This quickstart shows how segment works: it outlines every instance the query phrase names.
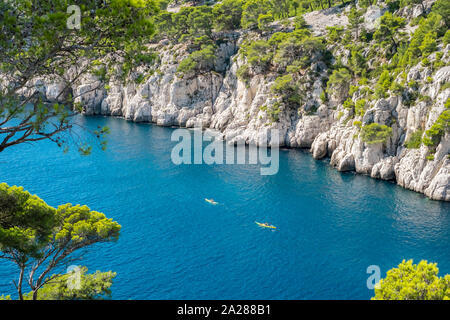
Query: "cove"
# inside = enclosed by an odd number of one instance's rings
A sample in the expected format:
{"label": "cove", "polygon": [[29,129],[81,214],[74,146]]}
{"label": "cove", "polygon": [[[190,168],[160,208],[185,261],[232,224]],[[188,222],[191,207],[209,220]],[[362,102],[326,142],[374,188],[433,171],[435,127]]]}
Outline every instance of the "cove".
{"label": "cove", "polygon": [[[170,140],[174,129],[127,122],[120,119],[97,117],[78,117],[78,121],[91,130],[107,125],[111,130],[107,152],[94,148],[92,156],[82,157],[75,150],[65,154],[54,144],[47,142],[10,148],[0,154],[0,181],[13,185],[21,185],[53,206],[65,203],[84,204],[118,221],[123,227],[118,243],[97,245],[88,250],[80,264],[87,266],[90,272],[112,270],[118,273],[112,288],[112,299],[369,299],[374,293],[367,288],[367,268],[373,264],[380,267],[382,277],[404,259],[424,259],[438,263],[441,275],[450,273],[450,203],[431,201],[420,194],[406,190],[394,184],[350,173],[343,174],[329,167],[328,161],[316,161],[306,152],[298,150],[281,150],[279,172],[272,176],[262,176],[258,165],[176,165],[171,162],[171,150],[176,143]],[[0,264],[0,295],[14,293],[12,281],[18,274],[14,265],[2,260]],[[256,226],[255,221],[267,222],[278,227],[276,232]],[[204,198],[212,198],[220,204],[214,207],[205,202]]]}

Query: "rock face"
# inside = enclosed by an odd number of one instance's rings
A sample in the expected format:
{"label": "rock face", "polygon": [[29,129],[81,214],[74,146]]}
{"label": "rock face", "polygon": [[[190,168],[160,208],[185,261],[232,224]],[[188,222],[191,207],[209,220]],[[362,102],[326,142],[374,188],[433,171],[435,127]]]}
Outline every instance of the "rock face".
{"label": "rock face", "polygon": [[313,31],[316,35],[322,35],[326,33],[326,27],[345,26],[348,22],[347,16],[343,14],[344,9],[337,6],[318,11],[315,11],[304,14],[305,21],[312,27]]}
{"label": "rock face", "polygon": [[[183,45],[169,46],[161,43],[158,50],[161,60],[158,69],[139,84],[130,84],[123,86],[113,82],[108,84],[108,89],[99,89],[95,77],[87,77],[72,87],[77,102],[82,104],[85,115],[97,115],[119,116],[129,120],[139,122],[151,122],[161,126],[193,127],[201,125],[221,132],[224,138],[231,142],[244,142],[248,144],[258,144],[265,140],[270,129],[279,129],[281,146],[309,149],[315,159],[330,157],[330,164],[340,171],[354,171],[379,179],[396,181],[400,186],[422,193],[432,199],[450,201],[450,134],[444,134],[434,153],[434,159],[430,161],[428,148],[422,145],[419,149],[406,149],[404,144],[414,132],[428,130],[445,109],[444,104],[450,96],[450,87],[442,91],[443,84],[450,82],[450,66],[445,66],[433,73],[426,67],[419,65],[408,72],[407,80],[422,83],[420,94],[431,97],[433,104],[422,101],[410,106],[405,104],[405,97],[400,95],[372,101],[363,116],[355,116],[339,102],[324,104],[319,97],[324,89],[323,79],[326,75],[325,67],[317,65],[310,67],[315,70],[314,75],[305,75],[310,85],[305,91],[306,101],[304,109],[299,112],[281,108],[276,121],[270,118],[264,107],[274,106],[279,100],[271,91],[276,75],[269,74],[253,76],[247,84],[237,78],[238,67],[244,63],[237,54],[240,39],[231,39],[220,46],[214,72],[181,76],[177,74],[177,65],[187,54]],[[393,132],[386,143],[367,144],[360,137],[361,127],[374,123],[390,126]],[[367,27],[374,24],[383,11],[377,7],[370,7],[365,16]],[[57,83],[46,87],[43,83],[39,83],[50,101],[59,96]],[[442,61],[450,61],[450,45],[442,49]],[[336,12],[321,12],[321,18],[330,20],[330,16]],[[347,18],[343,15],[333,25],[345,24]],[[314,17],[306,15],[307,22]],[[318,28],[316,33],[321,33],[322,29]]]}
{"label": "rock face", "polygon": [[370,31],[374,31],[376,27],[378,19],[387,11],[387,8],[381,8],[377,6],[373,5],[368,7],[366,12],[364,15],[364,20],[366,29]]}

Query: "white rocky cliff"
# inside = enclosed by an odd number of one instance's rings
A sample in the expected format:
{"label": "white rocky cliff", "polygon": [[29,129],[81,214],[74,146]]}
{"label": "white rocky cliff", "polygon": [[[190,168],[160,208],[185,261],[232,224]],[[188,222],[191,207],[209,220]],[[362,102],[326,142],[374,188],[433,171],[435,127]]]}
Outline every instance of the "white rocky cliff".
{"label": "white rocky cliff", "polygon": [[[74,95],[83,106],[86,115],[97,115],[119,116],[135,122],[150,122],[163,126],[194,127],[201,123],[204,127],[219,131],[228,142],[258,143],[270,128],[279,128],[281,146],[310,149],[313,157],[317,159],[329,157],[331,165],[340,171],[355,171],[375,178],[394,181],[401,186],[424,194],[431,199],[450,201],[450,133],[446,133],[437,147],[433,159],[427,158],[428,148],[423,145],[417,149],[407,149],[403,144],[417,130],[428,130],[445,109],[444,104],[450,96],[450,88],[441,89],[443,85],[450,82],[450,66],[445,66],[433,73],[428,67],[419,65],[408,72],[407,79],[422,83],[421,94],[431,97],[433,104],[423,100],[411,106],[406,105],[402,96],[392,96],[372,102],[363,116],[350,114],[341,102],[323,103],[319,97],[324,89],[323,79],[326,75],[326,66],[319,62],[310,66],[314,73],[304,75],[309,84],[303,93],[306,97],[306,105],[301,112],[292,112],[281,108],[277,121],[270,119],[264,107],[272,105],[279,100],[270,89],[276,77],[271,75],[255,75],[246,84],[237,78],[237,70],[243,62],[237,53],[243,34],[235,34],[219,46],[215,67],[216,71],[195,75],[178,76],[177,69],[179,62],[187,55],[183,44],[172,46],[162,42],[157,48],[161,60],[157,69],[142,82],[125,86],[109,83],[106,89],[97,89],[98,83],[94,77],[83,79],[73,87]],[[357,121],[364,125],[375,123],[392,127],[392,134],[387,143],[368,144],[362,141]],[[378,8],[370,8],[365,15],[368,29],[384,11]],[[348,23],[343,15],[333,20],[332,15],[339,13],[329,12],[321,18],[335,25]],[[44,88],[49,100],[57,96],[58,86],[53,84]],[[442,61],[450,61],[450,44],[442,49]],[[318,13],[304,16],[310,25],[319,20]],[[323,23],[313,30],[319,35],[325,30]],[[430,56],[430,62],[437,57]]]}

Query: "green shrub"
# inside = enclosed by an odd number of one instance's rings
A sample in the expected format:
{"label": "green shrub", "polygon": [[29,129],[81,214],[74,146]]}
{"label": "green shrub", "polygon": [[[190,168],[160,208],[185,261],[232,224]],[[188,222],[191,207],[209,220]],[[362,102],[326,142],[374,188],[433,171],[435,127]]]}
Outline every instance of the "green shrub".
{"label": "green shrub", "polygon": [[350,85],[349,94],[350,97],[354,95],[353,94],[359,90],[359,87],[358,86]]}
{"label": "green shrub", "polygon": [[424,67],[431,65],[430,64],[430,60],[429,62],[428,58],[426,58],[422,59],[422,62],[421,62]]}
{"label": "green shrub", "polygon": [[377,83],[375,87],[375,93],[378,98],[385,98],[389,89],[391,85],[391,80],[392,82],[391,76],[388,70],[384,70],[381,74]]}
{"label": "green shrub", "polygon": [[422,141],[423,130],[418,130],[411,135],[408,140],[405,144],[406,148],[411,149],[417,149],[421,147]]}
{"label": "green shrub", "polygon": [[350,65],[352,70],[355,75],[361,75],[366,73],[367,66],[366,65],[366,60],[359,50],[352,50],[351,53]]}
{"label": "green shrub", "polygon": [[248,29],[254,28],[258,26],[258,19],[261,15],[266,14],[271,11],[272,7],[271,1],[267,0],[247,0],[242,8],[243,10],[242,14],[241,23],[242,27]]}
{"label": "green shrub", "polygon": [[435,70],[440,69],[440,68],[445,66],[445,62],[443,60],[437,59],[433,62],[433,70]]}
{"label": "green shrub", "polygon": [[243,56],[247,58],[248,63],[254,68],[259,68],[263,72],[267,71],[270,66],[273,57],[273,53],[270,45],[267,41],[261,40],[253,41],[249,43],[244,43],[241,47],[240,52]]}
{"label": "green shrub", "polygon": [[234,30],[239,29],[241,24],[242,8],[242,0],[224,0],[219,3],[215,4],[213,8],[214,22],[214,26],[217,31]]}
{"label": "green shrub", "polygon": [[450,299],[450,275],[446,275],[442,277],[438,276],[439,270],[436,263],[429,263],[423,259],[417,264],[413,264],[413,260],[403,261],[399,266],[388,271],[386,278],[381,280],[375,287],[375,295],[371,300],[446,300]]}
{"label": "green shrub", "polygon": [[433,52],[436,51],[437,47],[436,40],[436,33],[432,32],[430,32],[426,34],[422,43],[420,47],[420,49],[422,52],[423,56],[427,56]]}
{"label": "green shrub", "polygon": [[320,95],[320,99],[322,103],[326,103],[328,100],[326,93],[326,91],[322,91]]}
{"label": "green shrub", "polygon": [[340,40],[342,36],[343,30],[344,30],[343,27],[329,27],[325,28],[328,30],[328,39],[327,37],[328,42],[333,43],[340,42]]}
{"label": "green shrub", "polygon": [[274,20],[272,14],[261,14],[258,18],[258,29],[262,31],[268,31],[270,28],[270,22],[271,24]]}
{"label": "green shrub", "polygon": [[293,82],[294,82],[293,77],[293,76],[289,74],[287,75],[281,76],[276,79],[274,85],[273,83],[272,90],[276,93],[284,93],[289,90],[291,90]]}
{"label": "green shrub", "polygon": [[216,58],[215,51],[215,47],[211,45],[205,45],[201,50],[195,51],[192,53],[180,63],[177,69],[177,72],[182,75],[192,72],[207,71],[211,71],[213,67],[214,61]]}
{"label": "green shrub", "polygon": [[367,85],[368,83],[368,79],[365,77],[363,77],[359,79],[358,83],[361,85]]}
{"label": "green shrub", "polygon": [[396,82],[392,82],[392,83],[389,89],[390,89],[391,92],[398,95],[402,94],[404,90],[404,87],[398,83]]}
{"label": "green shrub", "polygon": [[427,103],[427,104],[431,104],[432,100],[433,101],[431,97],[427,95],[420,95],[419,97],[419,101],[423,101]]}
{"label": "green shrub", "polygon": [[245,83],[248,87],[250,78],[251,78],[250,69],[248,65],[243,65],[237,69],[237,75],[238,79]]}
{"label": "green shrub", "polygon": [[279,115],[281,111],[280,106],[281,106],[280,103],[276,102],[276,103],[269,107],[265,106],[265,105],[260,107],[260,110],[266,112],[267,115],[271,121],[272,122],[278,122],[279,120]]}
{"label": "green shrub", "polygon": [[363,116],[365,114],[366,100],[364,99],[360,99],[356,101],[355,106],[355,113],[360,116]]}
{"label": "green shrub", "polygon": [[330,96],[332,94],[334,90],[338,89],[344,89],[347,91],[345,94],[344,98],[347,98],[348,94],[349,86],[352,76],[348,70],[344,68],[342,68],[334,70],[328,81],[327,86],[327,92]]}
{"label": "green shrub", "polygon": [[412,80],[408,82],[408,87],[409,87],[415,90],[419,89],[419,84],[416,82],[418,81]]}
{"label": "green shrub", "polygon": [[288,33],[284,32],[277,32],[273,34],[268,41],[268,44],[274,49],[278,49],[279,45],[286,39],[290,36]]}
{"label": "green shrub", "polygon": [[349,98],[345,100],[343,104],[344,109],[350,110],[354,110],[354,104],[352,100],[350,99],[352,98]]}
{"label": "green shrub", "polygon": [[442,84],[439,90],[439,92],[441,92],[449,88],[450,88],[450,82],[445,82],[447,83]]}
{"label": "green shrub", "polygon": [[442,40],[444,45],[446,46],[447,45],[450,43],[450,30],[447,30],[447,31],[444,36]]}
{"label": "green shrub", "polygon": [[286,72],[291,74],[300,72],[307,64],[309,59],[308,57],[303,57],[299,60],[295,61],[290,65],[286,67]]}
{"label": "green shrub", "polygon": [[302,29],[307,27],[307,25],[306,21],[302,15],[301,15],[294,17],[294,23],[295,29]]}
{"label": "green shrub", "polygon": [[276,53],[274,57],[274,63],[280,66],[287,66],[296,63],[303,68],[304,68],[310,65],[311,56],[312,58],[318,53],[322,52],[325,48],[320,39],[310,36],[310,32],[304,28],[291,33],[278,44]]}
{"label": "green shrub", "polygon": [[198,65],[198,62],[197,62],[190,57],[188,57],[182,61],[179,65],[177,69],[177,72],[181,74],[185,74],[196,69]]}
{"label": "green shrub", "polygon": [[400,32],[397,30],[405,26],[405,19],[387,11],[379,20],[379,25],[373,36],[377,41],[381,47],[388,49],[393,48],[396,52],[398,45],[399,41],[398,37],[400,37]]}
{"label": "green shrub", "polygon": [[[448,109],[443,111],[431,128],[425,132],[425,136],[423,138],[423,143],[427,146],[433,149],[440,143],[441,138],[444,134],[450,130],[450,110]],[[450,99],[450,97],[447,101],[447,104]]]}
{"label": "green shrub", "polygon": [[278,77],[272,87],[273,92],[280,95],[286,103],[290,105],[294,104],[298,104],[301,102],[301,98],[299,94],[299,90],[298,86],[295,82],[292,75],[288,74],[283,76]]}
{"label": "green shrub", "polygon": [[387,142],[388,138],[392,135],[392,128],[389,127],[385,125],[381,125],[377,123],[371,123],[373,124],[366,125],[362,127],[361,136],[362,141],[363,141],[369,144],[383,143]]}
{"label": "green shrub", "polygon": [[437,49],[437,40],[438,36],[443,35],[443,28],[442,18],[438,15],[434,14],[430,14],[425,18],[421,18],[418,28],[414,32],[409,43],[408,49],[404,54],[402,58],[402,65],[405,66],[409,65],[413,65],[417,63],[421,57],[426,57]]}
{"label": "green shrub", "polygon": [[432,12],[437,14],[442,17],[444,21],[447,28],[450,27],[450,4],[448,0],[437,0],[434,4],[432,8]]}

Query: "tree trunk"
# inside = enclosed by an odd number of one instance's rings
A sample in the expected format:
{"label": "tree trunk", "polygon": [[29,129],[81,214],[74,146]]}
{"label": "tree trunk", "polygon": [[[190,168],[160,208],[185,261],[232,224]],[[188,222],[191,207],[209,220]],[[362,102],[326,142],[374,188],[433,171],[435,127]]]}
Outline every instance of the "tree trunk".
{"label": "tree trunk", "polygon": [[211,70],[210,74],[211,78],[210,76],[211,93],[211,109],[213,112],[214,104],[214,94],[213,77],[213,73]]}
{"label": "tree trunk", "polygon": [[397,48],[398,46],[393,36],[391,36],[391,40],[393,41],[394,47],[394,52],[397,52]]}
{"label": "tree trunk", "polygon": [[23,299],[22,286],[23,280],[25,269],[25,267],[23,266],[21,266],[20,269],[19,282],[18,280],[17,290],[19,297],[20,300],[25,300]]}

